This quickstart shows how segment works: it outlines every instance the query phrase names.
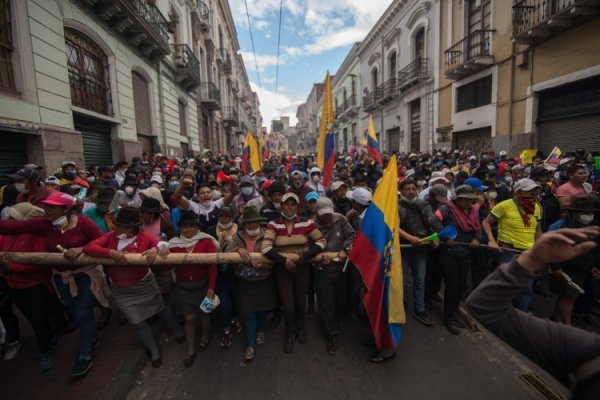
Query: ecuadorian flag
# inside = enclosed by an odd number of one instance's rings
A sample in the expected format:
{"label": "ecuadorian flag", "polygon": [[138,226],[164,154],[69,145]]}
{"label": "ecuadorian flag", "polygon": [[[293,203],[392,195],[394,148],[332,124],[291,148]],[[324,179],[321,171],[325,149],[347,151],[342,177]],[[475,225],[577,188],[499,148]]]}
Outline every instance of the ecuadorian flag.
{"label": "ecuadorian flag", "polygon": [[557,147],[555,146],[549,155],[545,162],[545,163],[550,164],[557,164],[560,162],[561,150]]}
{"label": "ecuadorian flag", "polygon": [[331,83],[331,78],[328,71],[325,80],[325,88],[322,111],[319,130],[319,142],[317,152],[317,166],[322,170],[323,176],[323,185],[326,187],[330,185],[333,174],[333,167],[335,163],[335,137],[333,131],[333,125],[335,121]]}
{"label": "ecuadorian flag", "polygon": [[364,283],[367,289],[363,301],[378,348],[394,348],[401,338],[401,324],[405,323],[406,318],[403,303],[403,289],[402,264],[400,251],[398,202],[397,195],[397,166],[396,157],[392,157],[366,211],[351,251],[349,257],[361,274]]}
{"label": "ecuadorian flag", "polygon": [[244,175],[248,174],[250,167],[254,173],[260,172],[261,168],[261,164],[260,155],[258,147],[258,143],[251,132],[248,132],[245,140],[243,149],[242,158],[242,168]]}
{"label": "ecuadorian flag", "polygon": [[378,164],[383,165],[383,162],[381,157],[380,150],[377,139],[372,118],[372,116],[369,116],[369,120],[367,132],[367,149],[368,153]]}

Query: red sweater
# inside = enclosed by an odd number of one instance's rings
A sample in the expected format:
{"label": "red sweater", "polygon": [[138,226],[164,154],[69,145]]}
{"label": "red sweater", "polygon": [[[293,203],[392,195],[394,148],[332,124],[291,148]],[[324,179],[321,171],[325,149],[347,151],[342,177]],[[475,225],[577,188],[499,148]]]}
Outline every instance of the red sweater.
{"label": "red sweater", "polygon": [[[63,233],[54,229],[50,221],[44,217],[36,218],[24,221],[0,221],[0,235],[11,235],[28,234],[44,236],[48,252],[59,252],[55,245],[59,244],[66,249],[80,247],[95,239],[100,237],[104,234],[100,228],[90,219],[84,216],[78,216],[77,226]],[[79,269],[79,265],[56,265],[52,267],[59,271]]]}
{"label": "red sweater", "polygon": [[[181,264],[174,266],[175,270],[176,279],[180,281],[199,281],[206,278],[208,275],[208,288],[214,290],[216,285],[217,275],[217,264],[197,264],[191,265],[185,264]],[[214,253],[217,251],[211,239],[202,239],[197,242],[191,253]],[[171,253],[185,253],[187,252],[186,248],[180,247],[170,248]]]}
{"label": "red sweater", "polygon": [[[148,265],[105,265],[104,269],[114,285],[121,287],[125,287],[130,286],[138,282],[148,274],[149,270]],[[84,246],[83,251],[86,254],[91,256],[109,258],[110,250],[117,250],[118,240],[115,232],[110,232]],[[130,253],[142,253],[147,250],[157,246],[158,240],[150,234],[143,232],[138,232],[136,240],[125,247],[122,251]]]}
{"label": "red sweater", "polygon": [[[41,284],[45,284],[52,292],[51,277],[51,269],[46,265],[31,265],[25,264],[11,263],[7,265],[8,271],[5,276],[8,287],[12,289],[22,289],[32,287]],[[45,238],[41,236],[36,236],[28,234],[13,236],[0,236],[0,251],[5,252],[46,252]]]}

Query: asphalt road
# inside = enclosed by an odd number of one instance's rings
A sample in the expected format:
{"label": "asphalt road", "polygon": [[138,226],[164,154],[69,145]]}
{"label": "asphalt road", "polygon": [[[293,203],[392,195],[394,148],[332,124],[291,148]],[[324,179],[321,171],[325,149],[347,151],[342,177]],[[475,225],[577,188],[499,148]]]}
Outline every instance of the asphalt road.
{"label": "asphalt road", "polygon": [[372,350],[362,346],[361,342],[367,335],[365,328],[348,319],[343,321],[343,333],[337,353],[331,356],[326,353],[324,341],[321,337],[317,315],[308,322],[309,341],[305,346],[297,343],[291,355],[282,352],[283,327],[267,331],[267,343],[257,349],[255,361],[247,365],[242,362],[245,340],[243,332],[235,338],[233,346],[226,350],[219,348],[219,334],[214,331],[208,350],[197,355],[195,362],[189,369],[183,367],[184,345],[178,345],[172,340],[162,343],[163,366],[154,370],[149,364],[143,369],[129,394],[128,399],[183,399],[187,398],[216,400],[225,399],[312,399],[446,399],[477,400],[540,399],[544,398],[528,386],[519,376],[532,371],[559,394],[566,397],[566,389],[486,331],[475,333],[465,330],[458,336],[450,335],[441,323],[441,309],[436,309],[430,313],[437,323],[433,328],[424,327],[409,316],[395,360],[382,364],[371,364],[365,360]]}

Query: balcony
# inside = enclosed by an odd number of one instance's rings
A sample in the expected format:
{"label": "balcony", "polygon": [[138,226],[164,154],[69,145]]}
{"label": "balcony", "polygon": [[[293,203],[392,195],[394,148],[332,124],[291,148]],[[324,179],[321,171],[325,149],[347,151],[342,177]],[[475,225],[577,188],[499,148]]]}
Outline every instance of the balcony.
{"label": "balcony", "polygon": [[199,38],[201,33],[205,33],[210,32],[210,11],[207,5],[201,0],[196,0],[196,7],[193,8],[191,13],[192,15],[192,21],[193,33],[195,38]]}
{"label": "balcony", "polygon": [[363,97],[362,104],[363,102],[363,108],[364,112],[368,113],[375,110],[377,108],[376,97],[376,92],[371,92],[364,96]]}
{"label": "balcony", "polygon": [[224,106],[226,107],[222,107],[221,113],[223,122],[229,124],[229,126],[238,126],[239,122],[237,109],[234,107],[228,106]]}
{"label": "balcony", "polygon": [[484,69],[494,63],[494,58],[490,51],[490,47],[493,30],[476,30],[444,52],[445,56],[445,75],[447,79],[454,80],[458,80]]}
{"label": "balcony", "polygon": [[200,83],[200,63],[187,44],[172,44],[172,59],[175,69],[177,82],[187,91],[195,89]]}
{"label": "balcony", "polygon": [[407,90],[421,82],[429,78],[428,67],[429,59],[425,58],[418,58],[410,63],[398,73],[398,77],[397,88],[399,92],[403,92]]}
{"label": "balcony", "polygon": [[342,122],[344,122],[348,119],[356,116],[358,112],[358,108],[356,102],[356,95],[352,95],[344,101],[336,109],[336,119],[338,119]]}
{"label": "balcony", "polygon": [[397,81],[395,77],[385,82],[377,88],[376,93],[376,99],[377,103],[382,105],[397,98],[399,93],[397,89]]}
{"label": "balcony", "polygon": [[144,0],[77,0],[108,25],[141,54],[154,63],[170,53],[169,36],[166,25],[167,21],[158,9]]}
{"label": "balcony", "polygon": [[220,94],[215,84],[208,82],[201,83],[199,88],[200,102],[202,106],[209,110],[217,110],[221,109],[220,98]]}
{"label": "balcony", "polygon": [[232,64],[231,57],[228,50],[224,48],[220,48],[219,50],[219,54],[218,63],[225,73],[230,74],[232,73]]}
{"label": "balcony", "polygon": [[600,0],[517,0],[513,6],[513,39],[516,43],[525,44],[532,44],[546,39],[570,27],[580,24],[590,17],[600,12]]}

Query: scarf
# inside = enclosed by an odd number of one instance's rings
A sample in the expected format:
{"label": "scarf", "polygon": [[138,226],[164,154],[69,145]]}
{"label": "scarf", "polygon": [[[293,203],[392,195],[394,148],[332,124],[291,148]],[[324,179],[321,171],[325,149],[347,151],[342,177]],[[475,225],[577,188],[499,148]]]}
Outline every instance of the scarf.
{"label": "scarf", "polygon": [[450,201],[442,203],[447,205],[455,219],[459,229],[465,232],[478,232],[481,228],[479,217],[479,207],[475,205],[472,206],[469,211],[468,214],[466,213],[456,205],[454,201]]}
{"label": "scarf", "polygon": [[169,248],[181,247],[186,248],[189,252],[196,246],[197,242],[203,239],[208,239],[212,241],[216,249],[220,248],[219,244],[214,237],[203,232],[199,232],[190,238],[187,238],[182,235],[173,238],[169,240]]}
{"label": "scarf", "polygon": [[521,197],[522,196],[515,195],[513,200],[523,220],[525,227],[530,227],[531,223],[530,218],[534,215],[535,209],[536,201],[534,200]]}

